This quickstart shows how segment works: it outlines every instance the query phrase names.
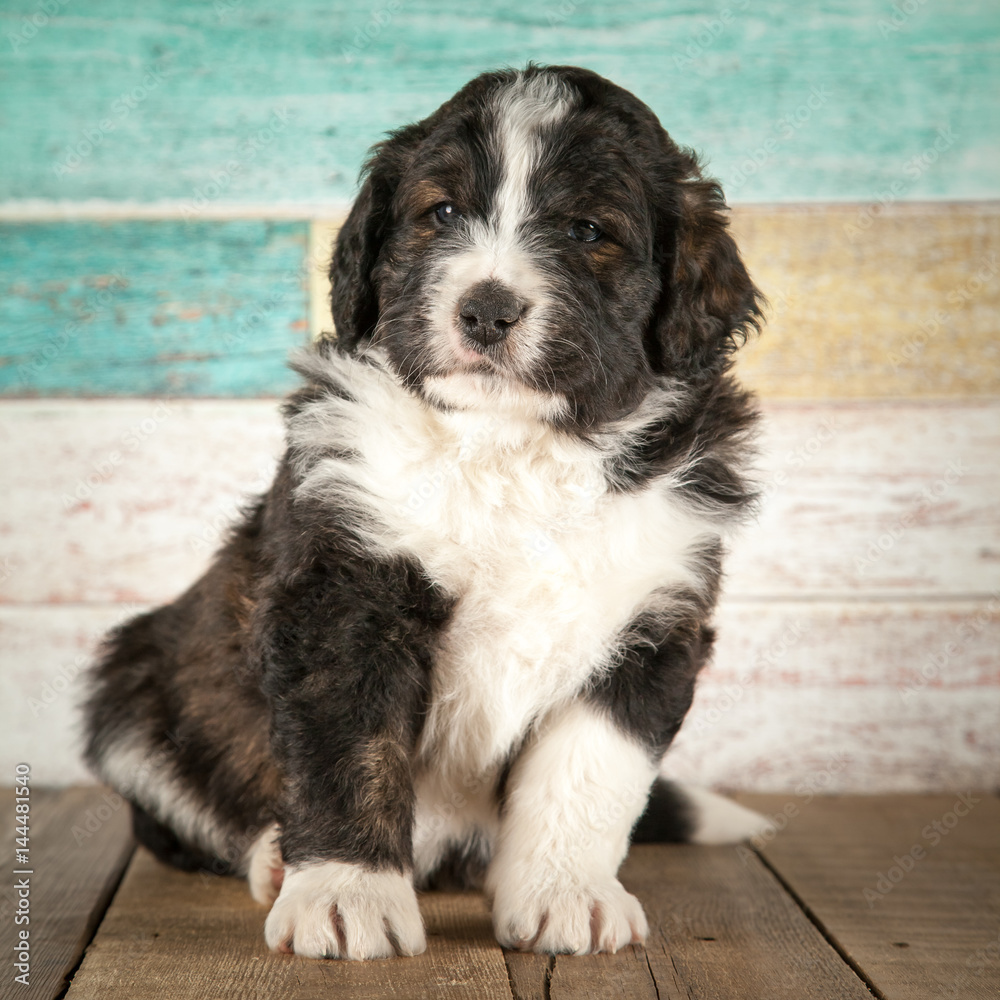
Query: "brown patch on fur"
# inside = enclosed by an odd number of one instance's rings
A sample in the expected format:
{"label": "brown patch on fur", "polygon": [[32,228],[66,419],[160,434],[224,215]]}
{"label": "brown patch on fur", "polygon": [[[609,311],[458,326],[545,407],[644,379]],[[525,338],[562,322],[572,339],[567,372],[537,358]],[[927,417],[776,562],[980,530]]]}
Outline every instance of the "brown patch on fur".
{"label": "brown patch on fur", "polygon": [[396,856],[405,857],[410,853],[404,844],[408,845],[413,804],[412,776],[409,755],[400,740],[385,733],[370,740],[353,755],[347,765],[356,791],[356,838],[394,844]]}
{"label": "brown patch on fur", "polygon": [[240,590],[234,586],[233,591],[228,595],[235,621],[241,634],[245,634],[248,630],[258,603],[252,599]]}
{"label": "brown patch on fur", "polygon": [[401,193],[401,203],[406,214],[411,217],[416,217],[428,213],[436,206],[442,203],[452,201],[451,197],[441,185],[430,179],[421,179],[403,189]]}
{"label": "brown patch on fur", "polygon": [[[674,278],[690,329],[674,329],[674,336],[694,337],[716,326],[737,345],[743,342],[749,333],[760,326],[759,295],[749,279],[729,229],[728,210],[719,187],[712,180],[687,180],[681,187],[681,223],[679,227]],[[694,344],[683,345],[690,350]]]}
{"label": "brown patch on fur", "polygon": [[362,789],[362,803],[366,811],[377,808],[387,801],[390,801],[411,783],[411,774],[408,754],[400,742],[391,736],[380,736],[370,741],[359,753],[356,759],[356,766],[360,785]]}
{"label": "brown patch on fur", "polygon": [[625,256],[625,251],[620,245],[609,240],[601,240],[596,243],[590,251],[595,265],[601,271],[619,266]]}

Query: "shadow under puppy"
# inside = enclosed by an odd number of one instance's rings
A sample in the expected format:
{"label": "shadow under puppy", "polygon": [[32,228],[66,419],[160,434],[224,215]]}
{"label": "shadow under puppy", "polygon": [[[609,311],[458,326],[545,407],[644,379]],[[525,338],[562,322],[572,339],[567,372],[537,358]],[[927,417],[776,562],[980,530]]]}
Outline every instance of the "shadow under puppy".
{"label": "shadow under puppy", "polygon": [[336,334],[295,359],[305,384],[286,402],[287,449],[271,489],[248,511],[201,580],[175,602],[124,624],[108,637],[86,708],[87,758],[94,771],[133,803],[136,833],[158,856],[182,867],[223,867],[248,877],[254,897],[272,905],[264,930],[270,948],[316,957],[368,958],[422,952],[426,941],[414,889],[447,871],[491,896],[496,937],[506,946],[552,952],[613,951],[647,934],[643,909],[615,877],[631,837],[715,841],[754,833],[759,818],[734,804],[657,781],[659,763],[691,703],[696,674],[709,656],[724,537],[753,507],[753,491],[744,477],[755,408],[727,373],[733,351],[760,321],[759,297],[727,232],[723,195],[637,98],[583,68],[533,66],[478,76],[428,119],[400,129],[375,148],[330,265]]}

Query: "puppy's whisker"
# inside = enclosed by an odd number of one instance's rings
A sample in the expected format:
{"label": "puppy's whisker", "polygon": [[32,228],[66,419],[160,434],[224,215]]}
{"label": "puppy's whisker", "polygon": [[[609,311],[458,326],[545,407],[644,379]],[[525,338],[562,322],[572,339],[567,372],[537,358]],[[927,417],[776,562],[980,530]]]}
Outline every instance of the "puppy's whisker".
{"label": "puppy's whisker", "polygon": [[549,342],[555,344],[563,344],[569,347],[584,360],[586,361],[592,374],[603,379],[605,387],[609,386],[608,374],[604,367],[600,351],[600,347],[591,331],[583,330],[584,334],[593,341],[596,357],[585,350],[583,346],[573,342],[566,338],[551,338]]}

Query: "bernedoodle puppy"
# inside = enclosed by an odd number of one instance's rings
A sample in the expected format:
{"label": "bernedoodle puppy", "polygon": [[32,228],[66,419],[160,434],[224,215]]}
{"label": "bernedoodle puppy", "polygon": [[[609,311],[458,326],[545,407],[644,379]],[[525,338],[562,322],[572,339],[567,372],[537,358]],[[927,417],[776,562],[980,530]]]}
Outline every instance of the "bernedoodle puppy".
{"label": "bernedoodle puppy", "polygon": [[357,201],[339,235],[330,270],[336,334],[295,358],[304,385],[284,405],[288,446],[272,486],[236,526],[207,573],[175,602],[123,624],[107,638],[86,708],[87,758],[96,773],[131,801],[138,840],[175,865],[247,875],[254,898],[271,905],[264,932],[270,948],[314,957],[367,958],[421,953],[426,941],[414,889],[446,876],[486,888],[501,944],[544,952],[610,951],[643,940],[648,928],[641,906],[616,878],[631,838],[715,841],[754,833],[758,817],[729,802],[658,780],[659,765],[692,700],[696,675],[709,656],[724,539],[752,510],[755,490],[745,477],[755,406],[728,374],[735,349],[760,324],[760,301],[727,228],[724,195],[636,97],[583,68],[533,66],[481,75],[424,121],[397,130],[374,148]]}

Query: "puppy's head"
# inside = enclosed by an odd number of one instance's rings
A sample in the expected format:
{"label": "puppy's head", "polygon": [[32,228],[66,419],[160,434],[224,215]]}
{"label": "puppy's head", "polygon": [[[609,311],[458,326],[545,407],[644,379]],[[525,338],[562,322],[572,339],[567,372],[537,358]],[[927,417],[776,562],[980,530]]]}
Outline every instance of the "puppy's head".
{"label": "puppy's head", "polygon": [[372,152],[359,196],[340,234],[331,266],[333,314],[341,350],[379,344],[406,383],[436,405],[464,408],[507,407],[556,422],[591,427],[628,415],[658,379],[687,384],[713,378],[728,366],[730,353],[759,321],[758,294],[726,229],[725,204],[718,184],[701,178],[695,158],[672,141],[649,108],[632,95],[593,73],[576,67],[534,67],[480,75],[426,120],[394,132]]}

